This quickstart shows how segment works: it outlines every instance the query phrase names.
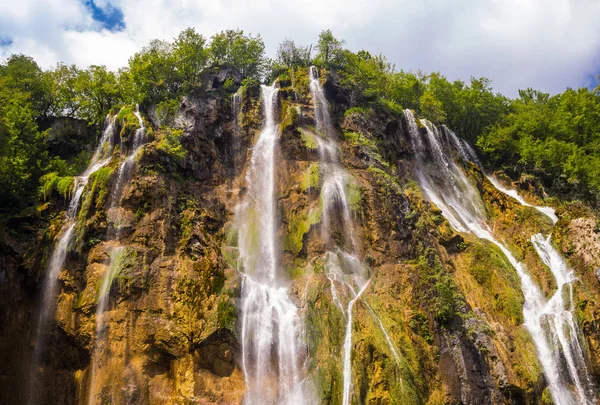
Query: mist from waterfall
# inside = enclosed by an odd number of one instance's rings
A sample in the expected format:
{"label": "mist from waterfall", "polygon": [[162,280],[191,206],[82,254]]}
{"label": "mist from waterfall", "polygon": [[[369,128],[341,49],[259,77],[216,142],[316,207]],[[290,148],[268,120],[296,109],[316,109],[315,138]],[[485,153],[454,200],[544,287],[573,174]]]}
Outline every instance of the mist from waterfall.
{"label": "mist from waterfall", "polygon": [[[594,387],[588,374],[583,346],[580,340],[581,333],[574,319],[572,293],[572,283],[575,279],[573,273],[568,269],[564,260],[550,244],[550,237],[544,237],[540,234],[533,235],[531,241],[543,263],[549,267],[557,281],[558,288],[555,294],[547,300],[521,263],[514,256],[505,245],[496,238],[487,222],[487,217],[479,192],[471,183],[449,153],[445,152],[441,134],[435,126],[427,121],[420,121],[425,128],[423,135],[411,110],[406,110],[405,114],[408,125],[410,138],[417,162],[416,173],[418,181],[427,198],[441,209],[453,228],[460,232],[471,233],[496,245],[505,255],[518,274],[525,299],[523,310],[525,324],[532,337],[554,402],[558,405],[583,404],[596,404]],[[537,207],[527,203],[515,191],[502,187],[495,178],[488,176],[493,185],[522,204],[536,209],[549,217],[554,224],[558,218],[550,207]],[[466,142],[462,142],[450,131],[448,135],[450,144],[462,159],[479,163],[472,149]]]}
{"label": "mist from waterfall", "polygon": [[[353,310],[355,305],[367,288],[370,282],[366,268],[359,258],[359,246],[352,219],[351,210],[347,192],[351,179],[349,175],[342,167],[339,160],[339,152],[331,122],[328,104],[320,82],[317,68],[312,65],[309,69],[309,82],[314,109],[320,165],[322,218],[321,223],[322,237],[329,250],[325,256],[327,276],[331,284],[331,292],[334,303],[340,308],[346,323],[342,354],[343,358],[343,384],[342,405],[351,404],[352,392],[352,346]],[[398,360],[398,354],[381,321],[373,311],[386,338],[393,356]],[[332,234],[336,216],[338,229],[344,237],[333,241]],[[345,297],[348,303],[342,303]]]}
{"label": "mist from waterfall", "polygon": [[241,266],[242,284],[240,316],[241,326],[242,367],[247,387],[244,401],[246,405],[281,404],[298,405],[306,403],[303,390],[302,347],[298,309],[289,296],[289,282],[281,267],[278,253],[279,247],[276,240],[277,217],[275,195],[275,152],[280,128],[275,120],[278,90],[274,85],[260,87],[264,113],[264,125],[253,148],[246,177],[247,193],[243,201],[236,209],[236,221],[238,225],[238,241]]}
{"label": "mist from waterfall", "polygon": [[38,382],[39,364],[42,355],[45,349],[45,343],[44,335],[47,331],[51,317],[55,314],[58,289],[58,277],[64,265],[70,245],[75,235],[75,230],[79,205],[85,188],[91,175],[107,164],[111,160],[116,124],[116,117],[107,116],[104,129],[99,143],[87,168],[81,176],[75,177],[74,181],[72,197],[69,203],[65,222],[60,230],[57,242],[51,254],[50,259],[45,275],[45,280],[42,295],[42,303],[35,334],[35,346],[32,361],[32,370],[30,375],[28,404],[32,405],[38,402],[35,386]]}
{"label": "mist from waterfall", "polygon": [[[111,194],[111,204],[109,212],[109,218],[115,229],[117,240],[120,236],[120,230],[122,219],[121,214],[119,209],[122,196],[125,185],[131,180],[134,164],[135,157],[139,151],[147,141],[146,130],[143,120],[139,111],[139,107],[137,104],[134,114],[138,120],[139,128],[135,131],[129,152],[125,157],[118,169],[117,180]],[[121,155],[123,155],[123,142],[121,142]]]}
{"label": "mist from waterfall", "polygon": [[99,369],[103,361],[106,363],[109,357],[104,353],[110,351],[102,345],[108,345],[108,332],[106,329],[109,314],[107,313],[110,297],[110,291],[113,281],[120,271],[125,252],[125,247],[119,246],[112,249],[110,253],[110,259],[108,268],[102,280],[98,294],[98,299],[95,316],[96,320],[95,340],[94,342],[90,367],[90,380],[88,392],[88,404],[91,405],[102,402],[102,400],[96,401],[96,396],[98,392],[96,385],[96,376]]}

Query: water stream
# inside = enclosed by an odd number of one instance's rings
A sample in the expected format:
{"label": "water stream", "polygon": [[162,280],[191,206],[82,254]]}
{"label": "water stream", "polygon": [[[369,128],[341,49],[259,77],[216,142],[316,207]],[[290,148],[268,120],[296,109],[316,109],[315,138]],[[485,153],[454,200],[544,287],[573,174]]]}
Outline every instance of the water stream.
{"label": "water stream", "polygon": [[246,175],[247,193],[243,201],[237,208],[236,216],[239,232],[239,247],[242,277],[241,322],[242,367],[247,386],[245,400],[246,405],[280,404],[299,405],[306,403],[302,385],[301,352],[300,325],[297,308],[290,298],[288,281],[280,266],[276,236],[277,217],[275,195],[275,152],[279,129],[275,120],[278,89],[274,86],[262,86],[261,93],[265,118],[264,125],[253,148],[249,167]]}
{"label": "water stream", "polygon": [[[128,154],[119,167],[117,176],[117,180],[111,194],[110,219],[116,229],[116,233],[117,239],[120,235],[120,227],[122,220],[119,208],[124,188],[127,183],[131,180],[135,157],[139,151],[147,141],[146,136],[146,129],[139,111],[139,107],[137,104],[134,114],[138,120],[139,127],[136,131]],[[123,152],[123,143],[121,149],[121,155]]]}
{"label": "water stream", "polygon": [[[340,165],[338,147],[332,127],[328,104],[319,79],[317,67],[312,66],[309,70],[310,89],[313,102],[317,134],[318,149],[320,160],[320,176],[322,181],[321,194],[322,213],[321,224],[322,237],[329,250],[325,257],[327,276],[331,284],[332,301],[340,308],[346,322],[344,342],[342,351],[343,359],[343,382],[342,405],[350,404],[352,396],[352,348],[353,310],[355,305],[369,285],[367,270],[359,258],[359,246],[355,233],[347,191],[351,177]],[[382,323],[375,313],[371,310],[378,321],[394,358],[398,361],[398,354]],[[340,237],[333,241],[332,235],[335,230]],[[343,304],[343,298],[347,298],[347,305]]]}
{"label": "water stream", "polygon": [[[521,287],[525,300],[523,311],[525,324],[532,337],[554,401],[557,405],[576,404],[595,404],[594,390],[587,372],[585,358],[579,336],[580,332],[574,319],[571,286],[574,278],[562,258],[550,244],[550,239],[539,234],[532,236],[532,242],[541,259],[551,270],[557,280],[558,290],[551,299],[547,301],[524,267],[514,256],[507,247],[494,236],[492,230],[487,223],[487,217],[479,193],[452,159],[450,154],[445,153],[439,134],[431,123],[422,121],[426,129],[426,146],[418,127],[415,117],[410,110],[406,110],[405,115],[409,124],[411,142],[415,150],[417,165],[417,178],[427,198],[440,208],[443,214],[457,231],[471,233],[494,244],[502,251],[516,271],[521,281]],[[488,177],[492,184],[524,205],[533,207],[549,217],[555,223],[557,218],[550,207],[535,207],[525,202],[515,191],[504,188],[492,177]],[[470,160],[477,160],[471,148],[464,150],[464,155]],[[566,306],[564,298],[565,293],[568,297]],[[458,149],[459,155],[463,155]]]}
{"label": "water stream", "polygon": [[89,382],[88,404],[91,405],[102,401],[96,401],[97,390],[96,383],[96,378],[102,358],[107,360],[108,356],[101,354],[108,349],[102,346],[108,344],[108,334],[106,329],[108,315],[107,311],[110,298],[110,291],[113,281],[120,270],[125,251],[123,246],[119,246],[112,249],[110,253],[110,262],[107,271],[102,280],[102,283],[98,292],[98,299],[95,316],[96,320],[96,334],[92,353],[90,383]]}
{"label": "water stream", "polygon": [[32,370],[30,378],[30,392],[29,404],[35,404],[38,400],[35,395],[37,391],[34,387],[38,383],[39,363],[45,348],[45,341],[44,336],[49,326],[49,322],[55,311],[59,284],[58,277],[64,265],[70,244],[74,237],[78,208],[86,185],[90,176],[109,162],[112,154],[116,118],[108,116],[105,122],[105,126],[99,143],[87,168],[81,176],[76,177],[74,181],[72,197],[69,203],[65,222],[61,229],[56,245],[52,252],[45,276],[45,281],[42,296],[42,303],[37,325],[35,339],[35,346],[32,361]]}

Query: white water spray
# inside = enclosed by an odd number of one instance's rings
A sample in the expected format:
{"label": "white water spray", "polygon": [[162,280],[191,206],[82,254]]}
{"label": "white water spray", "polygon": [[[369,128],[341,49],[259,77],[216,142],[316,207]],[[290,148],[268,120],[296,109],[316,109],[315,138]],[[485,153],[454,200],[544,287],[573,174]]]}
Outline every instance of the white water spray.
{"label": "white water spray", "polygon": [[[557,405],[590,404],[595,403],[593,389],[586,368],[577,326],[573,319],[571,298],[569,308],[565,307],[562,299],[566,285],[570,289],[572,279],[561,257],[541,235],[534,235],[531,240],[541,258],[551,269],[559,285],[559,290],[548,302],[522,265],[503,244],[494,237],[490,228],[487,224],[482,202],[478,192],[454,162],[445,163],[442,171],[441,165],[444,161],[436,159],[431,167],[427,165],[426,157],[418,148],[415,152],[417,160],[417,178],[427,198],[440,208],[443,214],[457,231],[473,233],[478,237],[489,241],[500,248],[516,271],[521,281],[521,286],[525,301],[523,312],[526,326],[532,337],[553,398]],[[430,126],[426,126],[428,138],[432,144],[433,154],[442,149]],[[417,143],[421,133],[411,131],[410,134],[413,145]],[[510,190],[502,189],[505,193],[514,197],[521,202],[522,198]],[[548,207],[534,207],[554,220],[549,211],[540,209]],[[407,119],[415,119],[407,111]],[[412,125],[409,121],[409,127],[418,127]],[[574,385],[575,390],[569,389]]]}
{"label": "white water spray", "polygon": [[[340,308],[346,323],[343,350],[343,405],[350,404],[352,393],[352,346],[353,312],[355,304],[360,298],[369,284],[364,266],[358,258],[358,248],[351,215],[351,210],[346,191],[349,183],[350,177],[340,165],[338,154],[338,147],[334,138],[328,104],[318,77],[318,70],[313,65],[309,70],[310,89],[313,101],[316,125],[322,184],[321,191],[322,213],[322,237],[330,249],[325,258],[327,276],[331,284],[332,301]],[[343,230],[344,239],[332,245],[331,234],[333,215],[340,215],[341,224],[337,225]],[[350,298],[344,310],[341,293],[338,289],[338,284]]]}
{"label": "white water spray", "polygon": [[74,191],[67,210],[66,221],[61,230],[56,246],[53,251],[46,272],[44,289],[42,295],[42,305],[37,325],[35,347],[32,362],[32,370],[30,378],[29,404],[35,404],[37,400],[35,395],[39,362],[44,349],[44,334],[53,315],[56,307],[56,298],[58,291],[58,277],[64,265],[69,247],[75,233],[76,219],[80,201],[87,183],[90,176],[109,162],[112,154],[115,125],[115,117],[107,116],[102,136],[88,167],[83,174],[74,179]]}
{"label": "white water spray", "polygon": [[125,185],[131,180],[132,171],[134,164],[135,157],[139,151],[146,142],[146,129],[139,111],[139,107],[137,104],[134,114],[138,120],[139,126],[134,135],[132,145],[128,154],[119,167],[116,183],[111,195],[111,205],[110,209],[111,217],[111,221],[117,229],[117,235],[118,237],[121,219],[119,215],[114,215],[118,210]]}
{"label": "white water spray", "polygon": [[110,291],[112,283],[120,270],[125,251],[124,247],[120,246],[113,249],[110,254],[110,261],[108,269],[102,280],[102,284],[98,293],[98,299],[95,316],[96,320],[96,334],[92,354],[90,384],[89,382],[88,404],[92,405],[96,403],[101,403],[101,399],[97,401],[96,394],[97,396],[96,376],[102,360],[108,357],[101,353],[107,349],[102,350],[102,345],[108,344],[108,333],[105,329],[108,322],[107,316],[107,312],[110,296]]}
{"label": "white water spray", "polygon": [[553,208],[545,206],[544,207],[536,206],[532,205],[528,203],[519,195],[517,191],[513,189],[509,189],[505,187],[493,176],[485,174],[490,182],[494,185],[494,187],[503,193],[517,200],[521,205],[534,208],[552,220],[553,225],[557,223],[558,219]]}
{"label": "white water spray", "polygon": [[276,241],[276,229],[277,217],[275,203],[275,150],[279,129],[275,121],[275,114],[277,106],[277,90],[274,86],[262,86],[262,96],[265,118],[265,124],[252,151],[249,168],[246,177],[248,189],[244,202],[237,208],[236,218],[239,231],[239,248],[242,267],[241,339],[242,347],[242,366],[247,386],[245,401],[246,405],[279,404],[300,405],[306,402],[303,391],[300,363],[300,324],[295,304],[290,300],[286,277],[281,272]]}

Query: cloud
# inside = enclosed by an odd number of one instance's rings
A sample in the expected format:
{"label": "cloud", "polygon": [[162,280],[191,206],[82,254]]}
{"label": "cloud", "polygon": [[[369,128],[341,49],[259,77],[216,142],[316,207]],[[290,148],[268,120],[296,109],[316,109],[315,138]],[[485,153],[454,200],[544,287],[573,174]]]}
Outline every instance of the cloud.
{"label": "cloud", "polygon": [[600,6],[597,0],[357,0],[307,0],[300,2],[261,0],[22,0],[17,5],[0,5],[0,38],[10,38],[12,43],[0,47],[0,57],[16,52],[31,54],[44,68],[60,61],[73,62],[80,65],[103,64],[115,68],[125,65],[129,56],[155,38],[172,39],[183,29],[190,26],[208,37],[224,29],[237,28],[263,36],[269,53],[273,56],[278,43],[286,37],[303,44],[315,44],[319,31],[329,28],[353,50],[366,49],[374,53],[383,53],[399,69],[410,70],[439,71],[452,79],[468,80],[471,76],[491,78],[496,89],[510,96],[516,95],[519,88],[532,87],[553,93],[561,91],[568,87],[588,86],[590,77],[600,72],[600,26],[597,22]]}

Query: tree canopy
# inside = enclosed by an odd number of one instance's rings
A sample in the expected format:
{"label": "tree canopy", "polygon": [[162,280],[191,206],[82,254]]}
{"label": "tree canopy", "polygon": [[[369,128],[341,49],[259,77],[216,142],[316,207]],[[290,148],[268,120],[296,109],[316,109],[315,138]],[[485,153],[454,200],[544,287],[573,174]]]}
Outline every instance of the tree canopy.
{"label": "tree canopy", "polygon": [[448,79],[440,73],[409,72],[397,69],[382,55],[374,55],[365,50],[354,52],[345,48],[345,42],[335,37],[330,30],[321,31],[314,45],[299,44],[290,39],[283,40],[278,46],[275,60],[267,59],[263,37],[238,30],[225,30],[207,39],[189,27],[171,41],[154,40],[130,58],[128,65],[113,73],[104,66],[91,66],[85,69],[62,63],[49,70],[42,70],[33,59],[24,55],[13,55],[0,64],[0,190],[0,216],[13,213],[36,202],[40,194],[40,180],[50,173],[66,176],[78,174],[85,151],[90,152],[94,145],[80,145],[82,152],[75,156],[59,156],[49,146],[48,129],[55,119],[73,119],[86,123],[98,133],[109,110],[125,104],[134,104],[176,107],[181,96],[203,90],[202,78],[207,73],[227,67],[236,70],[240,78],[255,82],[275,79],[282,75],[315,65],[332,73],[332,78],[350,98],[350,107],[381,108],[400,114],[402,109],[409,108],[438,125],[444,123],[481,150],[484,163],[512,174],[535,173],[552,191],[598,203],[600,199],[600,89],[569,89],[555,96],[530,89],[520,90],[518,99],[510,99],[494,91],[487,78],[472,78],[467,82]]}

